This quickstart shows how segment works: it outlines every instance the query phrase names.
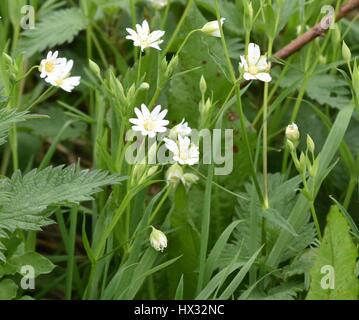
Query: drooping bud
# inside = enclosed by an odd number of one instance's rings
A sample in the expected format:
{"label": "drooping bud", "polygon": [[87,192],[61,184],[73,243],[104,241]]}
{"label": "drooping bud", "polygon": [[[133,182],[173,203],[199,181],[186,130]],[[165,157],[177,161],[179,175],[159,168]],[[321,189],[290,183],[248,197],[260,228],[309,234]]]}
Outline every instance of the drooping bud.
{"label": "drooping bud", "polygon": [[[215,20],[207,23],[202,27],[201,31],[206,34],[210,36],[217,37],[221,37],[220,28],[219,24],[217,20]],[[222,26],[226,18],[221,18],[220,21]]]}
{"label": "drooping bud", "polygon": [[177,185],[180,181],[184,182],[184,173],[182,167],[176,163],[172,165],[171,165],[167,171],[166,174],[166,179],[168,184]]}
{"label": "drooping bud", "polygon": [[185,173],[184,176],[184,184],[187,189],[189,189],[192,185],[193,184],[197,183],[199,179],[195,174],[189,173]]}
{"label": "drooping bud", "polygon": [[163,252],[164,249],[167,248],[167,238],[165,234],[161,231],[151,226],[152,227],[152,231],[150,235],[150,243],[153,248],[157,251]]}

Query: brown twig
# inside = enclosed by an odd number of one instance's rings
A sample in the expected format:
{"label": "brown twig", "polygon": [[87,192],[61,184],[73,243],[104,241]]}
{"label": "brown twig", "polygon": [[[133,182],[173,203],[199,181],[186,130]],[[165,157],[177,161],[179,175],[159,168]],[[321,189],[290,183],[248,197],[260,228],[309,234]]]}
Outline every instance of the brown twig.
{"label": "brown twig", "polygon": [[[308,43],[315,39],[315,38],[319,36],[323,36],[329,28],[328,26],[323,27],[323,23],[319,22],[313,27],[309,30],[303,34],[299,36],[294,40],[274,54],[275,57],[279,59],[284,59],[293,54],[299,50]],[[335,18],[335,21],[338,21],[350,13],[350,12],[359,7],[359,0],[350,0],[345,4],[341,7],[338,13]],[[330,26],[330,21],[328,21],[327,25]],[[330,17],[327,18],[330,19]]]}

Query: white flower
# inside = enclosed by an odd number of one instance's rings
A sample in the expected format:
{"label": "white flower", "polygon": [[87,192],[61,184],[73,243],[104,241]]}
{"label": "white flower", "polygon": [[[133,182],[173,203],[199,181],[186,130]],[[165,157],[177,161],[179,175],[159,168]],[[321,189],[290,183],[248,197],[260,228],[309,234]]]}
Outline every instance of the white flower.
{"label": "white flower", "polygon": [[[211,21],[207,23],[202,27],[201,31],[211,36],[216,37],[221,37],[220,28],[219,24],[217,20],[213,21]],[[222,26],[226,18],[221,18],[220,21]]]}
{"label": "white flower", "polygon": [[40,64],[39,70],[41,74],[40,75],[41,78],[45,78],[53,75],[57,72],[58,72],[59,68],[63,68],[63,67],[66,63],[66,59],[64,58],[58,58],[58,51],[55,51],[53,54],[52,51],[49,51],[46,58],[41,61]]}
{"label": "white flower", "polygon": [[183,137],[188,136],[191,134],[192,130],[188,125],[188,122],[183,122],[186,120],[184,119],[183,118],[182,122],[177,125],[171,129],[169,136],[170,138],[176,140],[179,135]]}
{"label": "white flower", "polygon": [[155,137],[157,133],[164,132],[167,130],[166,127],[169,123],[169,121],[164,119],[167,113],[166,109],[161,111],[161,106],[159,105],[154,108],[152,112],[150,112],[145,104],[141,104],[141,111],[137,108],[134,109],[137,116],[137,118],[132,118],[128,120],[135,126],[132,126],[132,130],[136,131],[140,131],[143,136],[147,136],[147,135],[151,138]]}
{"label": "white flower", "polygon": [[199,160],[199,152],[198,148],[195,144],[191,143],[190,139],[187,137],[178,136],[178,142],[173,141],[172,139],[164,138],[165,144],[167,148],[173,153],[173,160],[177,162],[182,165],[189,164],[187,165],[192,165],[196,164]]}
{"label": "white flower", "polygon": [[131,40],[134,42],[134,46],[138,46],[141,47],[142,52],[145,48],[151,47],[160,50],[162,49],[158,46],[164,41],[160,39],[165,33],[164,31],[159,30],[153,31],[151,34],[148,23],[145,19],[142,24],[142,27],[140,24],[136,24],[136,31],[130,28],[126,28],[126,31],[130,34],[125,38]]}
{"label": "white flower", "polygon": [[70,60],[59,66],[55,73],[50,76],[49,76],[44,80],[54,86],[59,87],[65,91],[70,92],[77,86],[81,83],[80,82],[81,77],[78,76],[70,77],[70,73],[72,69],[73,65],[73,60]]}
{"label": "white flower", "polygon": [[298,131],[298,127],[294,122],[286,127],[285,134],[287,139],[293,142],[297,142],[299,140],[300,136],[299,129]]}
{"label": "white flower", "polygon": [[149,0],[154,8],[158,10],[163,8],[164,7],[168,4],[168,0]]}
{"label": "white flower", "polygon": [[167,246],[167,238],[165,234],[162,231],[158,230],[152,226],[152,231],[150,235],[150,243],[151,245],[155,250],[163,252],[163,251]]}
{"label": "white flower", "polygon": [[266,82],[270,82],[272,78],[269,73],[270,67],[270,63],[267,62],[266,56],[260,54],[260,50],[259,46],[251,42],[248,47],[248,57],[240,56],[241,62],[240,67],[244,69],[244,80],[253,80],[257,79]]}

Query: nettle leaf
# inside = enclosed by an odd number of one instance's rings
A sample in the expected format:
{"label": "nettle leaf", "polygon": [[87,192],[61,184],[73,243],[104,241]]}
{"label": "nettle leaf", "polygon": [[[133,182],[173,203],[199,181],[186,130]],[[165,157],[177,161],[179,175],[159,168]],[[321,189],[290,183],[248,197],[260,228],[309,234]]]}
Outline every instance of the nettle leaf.
{"label": "nettle leaf", "polygon": [[[306,299],[311,300],[356,300],[358,297],[358,280],[355,273],[356,265],[356,261],[358,257],[358,251],[352,240],[350,233],[350,228],[346,220],[337,207],[333,206],[329,213],[327,223],[324,234],[315,264],[311,270],[311,286]],[[330,277],[333,277],[333,283],[330,282]],[[331,267],[333,271],[331,274]]]}
{"label": "nettle leaf", "polygon": [[35,29],[26,30],[22,35],[22,37],[19,43],[19,47],[18,51],[25,54],[28,57],[32,56],[34,53],[43,51],[47,48],[52,48],[59,45],[72,42],[75,36],[81,31],[85,29],[89,22],[80,9],[76,8],[72,8],[70,9],[65,9],[56,11],[49,15],[44,17],[38,24],[37,22]]}
{"label": "nettle leaf", "polygon": [[[16,171],[11,178],[2,179],[0,187],[8,194],[8,197],[2,199],[0,211],[0,229],[4,237],[4,231],[13,232],[17,229],[28,230],[41,230],[41,227],[52,223],[45,214],[41,213],[50,206],[55,205],[67,205],[77,203],[81,201],[92,200],[92,194],[101,191],[102,187],[119,183],[125,178],[115,175],[111,175],[107,172],[98,170],[78,170],[76,166],[72,165],[67,167],[62,166],[54,167],[49,167],[43,170],[34,169],[23,176],[20,171]],[[0,255],[0,260],[4,260],[4,257]]]}
{"label": "nettle leaf", "polygon": [[8,132],[12,125],[18,122],[24,121],[30,116],[27,116],[27,112],[19,112],[15,111],[17,110],[4,108],[5,109],[0,109],[0,145],[4,144],[6,141],[6,139]]}
{"label": "nettle leaf", "polygon": [[340,109],[340,108],[349,104],[350,102],[350,89],[346,81],[342,79],[337,76],[328,74],[323,74],[315,76],[308,81],[307,95],[312,99],[323,105],[327,104],[332,107]]}

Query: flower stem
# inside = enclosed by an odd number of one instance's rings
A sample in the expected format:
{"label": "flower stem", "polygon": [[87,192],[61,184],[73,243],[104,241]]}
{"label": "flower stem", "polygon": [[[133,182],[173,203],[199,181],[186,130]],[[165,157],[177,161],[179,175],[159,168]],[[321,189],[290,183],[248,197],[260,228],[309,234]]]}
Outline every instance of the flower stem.
{"label": "flower stem", "polygon": [[[265,209],[269,208],[268,189],[268,92],[269,84],[267,81],[264,85],[263,109],[263,186],[264,202],[263,204]],[[272,56],[272,51],[273,41],[272,39],[269,39],[268,50],[268,57]]]}
{"label": "flower stem", "polygon": [[141,77],[141,73],[142,61],[142,53],[140,50],[139,53],[138,63],[137,74],[137,78],[136,82],[137,86],[139,86],[139,82]]}
{"label": "flower stem", "polygon": [[189,12],[189,11],[191,8],[194,1],[195,0],[189,0],[185,9],[178,24],[169,41],[164,51],[163,52],[163,56],[165,56],[168,52],[176,38]]}
{"label": "flower stem", "polygon": [[53,87],[48,87],[32,104],[25,108],[26,112],[27,111],[31,109],[39,103],[43,101],[45,97],[47,97],[50,92],[52,91]]}
{"label": "flower stem", "polygon": [[248,158],[250,165],[251,174],[256,191],[261,202],[263,203],[264,199],[258,181],[255,168],[248,136],[246,127],[245,122],[245,117],[242,104],[240,93],[240,87],[237,83],[237,81],[232,63],[229,54],[228,50],[224,36],[222,25],[219,19],[221,19],[219,9],[218,0],[214,3],[216,4],[216,13],[221,35],[222,45],[227,63],[228,68],[233,85],[235,85],[237,103],[241,130],[241,134],[243,137],[245,144]]}

